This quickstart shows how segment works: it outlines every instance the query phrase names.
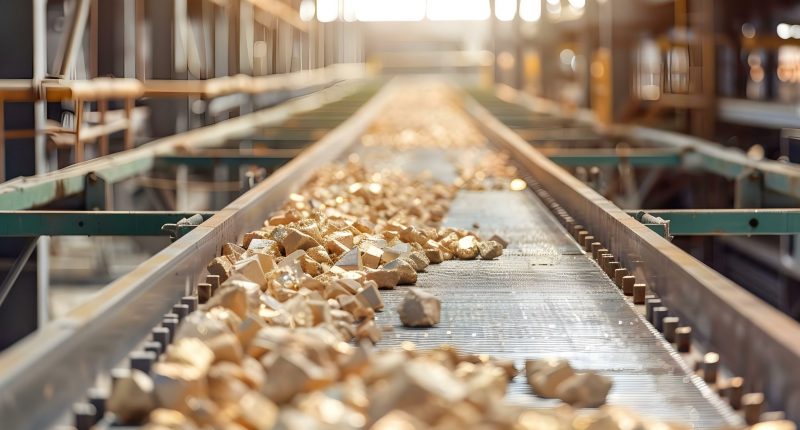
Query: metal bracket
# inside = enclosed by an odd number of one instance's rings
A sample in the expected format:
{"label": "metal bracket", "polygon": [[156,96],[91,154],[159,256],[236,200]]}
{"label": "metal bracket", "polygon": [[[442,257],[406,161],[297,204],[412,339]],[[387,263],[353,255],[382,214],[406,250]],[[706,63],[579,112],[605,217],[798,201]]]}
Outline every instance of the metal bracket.
{"label": "metal bracket", "polygon": [[670,234],[670,221],[666,219],[652,215],[645,211],[639,210],[634,216],[634,218],[655,232],[669,240],[673,240]]}
{"label": "metal bracket", "polygon": [[800,209],[708,209],[666,210],[650,209],[648,213],[643,210],[626,211],[629,215],[649,226],[656,226],[660,229],[664,228],[662,224],[652,223],[658,220],[665,220],[668,224],[668,233],[673,236],[743,236],[766,235],[779,236],[800,234]]}
{"label": "metal bracket", "polygon": [[764,190],[764,180],[762,172],[752,168],[747,168],[738,175],[735,180],[735,195],[734,202],[735,208],[758,208],[762,207]]}
{"label": "metal bracket", "polygon": [[100,174],[96,172],[89,172],[85,178],[85,192],[84,196],[85,202],[85,208],[88,210],[107,210],[110,192],[109,191],[109,182]]}
{"label": "metal bracket", "polygon": [[196,227],[201,224],[204,220],[203,216],[200,214],[195,214],[188,218],[183,218],[174,224],[169,223],[162,226],[161,231],[169,234],[172,242],[177,240],[194,229]]}

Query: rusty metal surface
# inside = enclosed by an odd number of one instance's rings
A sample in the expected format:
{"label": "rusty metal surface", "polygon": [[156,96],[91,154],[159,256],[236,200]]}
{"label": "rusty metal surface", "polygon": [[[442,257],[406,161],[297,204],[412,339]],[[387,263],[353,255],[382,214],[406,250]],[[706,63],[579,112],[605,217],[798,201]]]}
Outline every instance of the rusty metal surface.
{"label": "rusty metal surface", "polygon": [[770,409],[785,410],[789,419],[800,421],[800,324],[711,269],[641,224],[533,148],[474,101],[468,101],[468,109],[491,140],[513,153],[513,157],[537,181],[581,224],[589,227],[590,233],[597,238],[640,280],[644,280],[681,319],[692,324],[694,336],[710,350],[718,352],[724,364],[738,375],[744,378],[746,391],[764,391]]}

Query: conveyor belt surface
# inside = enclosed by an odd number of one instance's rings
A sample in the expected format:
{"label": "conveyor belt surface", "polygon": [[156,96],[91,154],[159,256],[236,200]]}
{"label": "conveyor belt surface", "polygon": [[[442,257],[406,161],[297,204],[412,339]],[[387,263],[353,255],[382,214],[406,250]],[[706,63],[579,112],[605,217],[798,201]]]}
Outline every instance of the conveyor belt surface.
{"label": "conveyor belt surface", "polygon": [[[383,293],[388,309],[377,316],[378,323],[393,327],[379,344],[383,348],[395,347],[404,341],[413,341],[421,350],[449,343],[464,351],[514,359],[520,368],[528,358],[557,357],[568,359],[575,368],[596,370],[614,379],[608,403],[630,407],[649,417],[690,423],[699,428],[716,428],[738,422],[738,418],[699,378],[693,375],[677,355],[627,301],[614,284],[579,247],[532,192],[522,191],[465,191],[460,193],[450,209],[445,225],[472,230],[477,222],[482,238],[498,233],[511,243],[502,257],[494,261],[450,261],[430,266],[419,277],[417,285],[432,292],[442,299],[442,323],[431,329],[403,328],[394,309],[404,295],[405,287]],[[426,151],[399,157],[395,165],[415,171],[428,170],[451,172],[447,154]],[[522,374],[510,385],[509,400],[531,406],[555,406],[558,402],[532,396]]]}

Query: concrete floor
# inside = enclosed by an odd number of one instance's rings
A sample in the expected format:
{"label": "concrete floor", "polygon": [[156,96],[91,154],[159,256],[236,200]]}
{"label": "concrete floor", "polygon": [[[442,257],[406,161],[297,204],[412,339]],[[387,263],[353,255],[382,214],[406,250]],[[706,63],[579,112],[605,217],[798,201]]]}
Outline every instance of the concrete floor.
{"label": "concrete floor", "polygon": [[[142,246],[140,241],[122,237],[57,237],[51,241],[51,270],[50,307],[51,319],[63,316],[76,306],[84,302],[103,287],[128,272],[153,255],[153,246]],[[170,241],[165,238],[159,238],[165,247]]]}

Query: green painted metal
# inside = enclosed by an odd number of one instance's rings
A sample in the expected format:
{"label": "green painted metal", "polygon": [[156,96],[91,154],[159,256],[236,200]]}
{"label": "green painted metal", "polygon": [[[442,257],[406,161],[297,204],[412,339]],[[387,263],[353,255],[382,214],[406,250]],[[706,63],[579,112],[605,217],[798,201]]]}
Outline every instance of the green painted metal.
{"label": "green painted metal", "polygon": [[[181,149],[193,149],[217,147],[228,141],[241,140],[241,136],[250,135],[256,130],[264,130],[303,114],[319,109],[339,109],[334,105],[343,102],[342,111],[349,109],[355,111],[360,103],[371,98],[380,86],[355,82],[350,85],[325,89],[311,95],[291,100],[284,103],[214,125],[153,141],[131,150],[102,157],[42,175],[16,178],[0,185],[0,210],[11,211],[40,208],[66,197],[75,196],[86,192],[87,176],[93,173],[109,186],[150,171],[154,167],[157,155],[172,154]],[[98,188],[90,191],[88,203],[99,207],[102,203],[103,192]]]}
{"label": "green painted metal", "polygon": [[669,235],[666,224],[662,224],[644,223],[644,225],[653,231],[661,236],[668,238],[669,238]]}
{"label": "green painted metal", "polygon": [[[711,236],[734,235],[777,235],[800,234],[800,209],[709,209],[707,210],[649,210],[645,212],[655,217],[659,217],[669,221],[668,233],[673,236]],[[628,211],[629,215],[639,219],[637,215],[639,211]]]}
{"label": "green painted metal", "polygon": [[[684,154],[682,168],[711,173],[732,180],[739,178],[746,171],[751,170],[761,175],[761,188],[765,191],[774,192],[800,200],[800,167],[796,164],[784,163],[773,160],[757,160],[749,158],[745,153],[737,149],[725,147],[714,142],[674,132],[638,126],[617,125],[603,128],[602,134],[608,139],[619,139],[652,147],[682,150]],[[533,127],[542,122],[536,115],[549,115],[551,119],[573,120],[572,125],[597,125],[589,111],[581,110],[571,113],[561,109],[548,107],[548,101],[534,98],[520,92],[510,98],[513,102],[502,100],[494,93],[471,89],[472,95],[493,112],[498,119],[510,126],[520,128],[526,115],[522,112],[528,112],[529,124]]]}
{"label": "green painted metal", "polygon": [[272,156],[260,155],[246,155],[242,154],[232,155],[217,155],[213,154],[205,155],[200,154],[196,155],[171,154],[156,157],[156,165],[183,165],[198,168],[210,168],[219,165],[236,166],[251,165],[263,167],[274,168],[279,167],[292,160],[293,156],[283,155]]}
{"label": "green painted metal", "polygon": [[654,145],[682,149],[687,151],[687,164],[701,170],[734,180],[746,172],[754,172],[762,176],[761,188],[771,191],[800,199],[800,167],[796,164],[779,162],[774,160],[757,160],[749,158],[746,154],[740,151],[698,138],[665,131],[639,127],[621,128],[611,134],[621,137],[638,140]]}
{"label": "green painted metal", "polygon": [[116,183],[150,170],[153,166],[154,159],[150,153],[141,152],[136,154],[127,154],[123,157],[109,157],[107,162],[86,174],[81,173],[86,170],[80,165],[73,166],[54,173],[49,178],[37,177],[23,179],[24,186],[16,187],[4,184],[0,192],[0,210],[19,210],[40,207],[60,198],[82,193],[86,190],[87,177],[93,174],[102,178],[108,184]]}
{"label": "green painted metal", "polygon": [[[0,211],[0,237],[68,236],[157,236],[170,234],[161,228],[167,224],[175,224],[183,218],[189,218],[198,213],[171,212],[102,211]],[[215,212],[198,212],[205,220],[210,218]]]}
{"label": "green painted metal", "polygon": [[84,195],[84,209],[93,211],[98,210],[106,210],[110,195],[111,184],[105,179],[103,175],[93,172],[87,175],[86,174],[86,179]]}
{"label": "green painted metal", "polygon": [[16,210],[42,206],[60,197],[77,194],[83,191],[85,181],[83,177],[79,176],[39,183],[24,189],[20,188],[11,189],[5,192],[0,192],[0,208],[8,210]]}
{"label": "green painted metal", "polygon": [[665,167],[675,167],[681,165],[681,155],[678,151],[664,150],[631,150],[627,155],[613,149],[597,149],[595,150],[585,149],[571,151],[561,151],[547,155],[551,160],[556,163],[563,166],[598,166],[617,165],[627,162],[632,166]]}

